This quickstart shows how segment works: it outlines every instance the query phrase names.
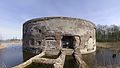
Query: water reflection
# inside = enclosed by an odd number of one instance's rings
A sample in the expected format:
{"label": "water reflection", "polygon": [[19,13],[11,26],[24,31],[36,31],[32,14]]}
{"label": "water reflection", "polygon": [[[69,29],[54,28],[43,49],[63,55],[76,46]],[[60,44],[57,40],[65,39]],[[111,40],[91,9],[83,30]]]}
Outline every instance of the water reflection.
{"label": "water reflection", "polygon": [[18,44],[17,46],[13,44],[11,47],[11,45],[9,46],[8,44],[8,47],[4,49],[1,49],[0,52],[0,65],[1,65],[5,64],[8,68],[12,68],[11,67],[21,63],[22,61],[23,63],[23,56],[22,49],[21,45]]}
{"label": "water reflection", "polygon": [[[94,53],[83,55],[83,58],[87,64],[88,64],[90,68],[98,68],[98,66],[103,66],[117,68],[115,67],[120,65],[120,54],[116,53],[115,52],[115,51],[108,49],[102,48],[98,48],[96,52]],[[117,55],[113,58],[113,54]]]}
{"label": "water reflection", "polygon": [[[119,57],[120,59],[120,54],[115,52],[116,51],[108,49],[102,48],[97,48],[97,51],[94,53],[83,55],[83,58],[87,64],[88,64],[90,68],[98,68],[98,66],[108,66],[106,67],[113,66],[111,67],[116,68],[116,66],[120,65],[120,61]],[[26,52],[23,53],[22,46],[20,44],[12,45],[14,44],[9,44],[7,48],[3,49],[0,50],[0,65],[1,65],[5,64],[8,68],[12,68],[11,67],[19,64],[23,62],[31,57],[35,55],[36,54],[33,54]],[[76,63],[75,62],[74,60],[73,62],[74,58],[69,56],[70,57],[66,57],[65,64],[64,68],[71,68],[69,67],[73,68],[77,68],[73,66],[78,66],[74,64]],[[113,58],[113,54],[117,55]]]}
{"label": "water reflection", "polygon": [[96,53],[95,52],[93,53],[82,55],[83,57],[83,59],[87,64],[90,68],[96,68],[96,61],[97,63],[96,58]]}
{"label": "water reflection", "polygon": [[41,64],[37,63],[32,63],[32,64],[24,68],[54,68],[52,64],[45,64],[39,63]]}
{"label": "water reflection", "polygon": [[[97,64],[103,66],[119,66],[120,64],[120,54],[115,52],[114,50],[106,49],[101,48],[100,50],[96,52],[96,56]],[[113,58],[113,54],[116,54],[116,57]]]}
{"label": "water reflection", "polygon": [[31,53],[29,52],[25,52],[24,50],[23,55],[23,62],[24,62],[32,57],[36,55],[36,54]]}
{"label": "water reflection", "polygon": [[66,55],[64,66],[64,68],[78,68],[78,66],[74,58],[73,57],[73,56],[68,55],[67,57]]}

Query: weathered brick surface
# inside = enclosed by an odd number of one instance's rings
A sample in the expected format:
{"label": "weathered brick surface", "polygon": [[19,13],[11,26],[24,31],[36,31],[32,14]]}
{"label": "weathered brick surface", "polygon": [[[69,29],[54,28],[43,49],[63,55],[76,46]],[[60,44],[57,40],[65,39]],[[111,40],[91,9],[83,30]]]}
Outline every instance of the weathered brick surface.
{"label": "weathered brick surface", "polygon": [[[61,49],[62,47],[62,43],[61,41],[62,37],[67,35],[70,36],[79,36],[80,38],[80,43],[76,43],[79,44],[80,48],[84,48],[85,42],[88,40],[89,36],[92,36],[94,41],[96,40],[95,37],[95,24],[94,24],[91,22],[87,20],[74,18],[64,17],[46,17],[44,18],[38,18],[30,20],[24,23],[23,28],[23,46],[24,50],[30,51],[35,53],[39,53],[43,50],[57,49]],[[47,42],[50,40],[53,40],[53,42]],[[47,39],[48,41],[46,41]]]}

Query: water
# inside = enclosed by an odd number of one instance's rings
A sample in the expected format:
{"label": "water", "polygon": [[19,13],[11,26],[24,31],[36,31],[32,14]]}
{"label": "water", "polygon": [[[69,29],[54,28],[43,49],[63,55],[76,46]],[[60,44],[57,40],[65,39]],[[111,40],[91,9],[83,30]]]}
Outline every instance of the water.
{"label": "water", "polygon": [[40,63],[42,64],[33,63],[28,66],[24,68],[54,68],[53,64],[44,64]]}
{"label": "water", "polygon": [[[113,66],[119,66],[120,64],[120,54],[114,50],[106,49],[100,49],[100,51],[97,51],[96,54],[96,60],[98,65],[107,66],[111,66],[109,65]],[[113,57],[113,55],[114,54],[117,56]],[[117,67],[113,67],[115,68]]]}
{"label": "water", "polygon": [[[85,61],[89,66],[89,67],[93,68],[97,68],[97,66],[110,66],[108,65],[115,66],[120,65],[120,54],[115,52],[116,51],[108,49],[102,48],[98,48],[96,52],[94,53],[89,54],[85,55],[83,55],[83,60],[85,60]],[[35,55],[35,54],[28,53],[24,52],[24,54],[22,50],[22,45],[20,44],[8,44],[8,47],[4,49],[1,49],[0,52],[0,65],[6,64],[5,65],[9,68],[10,68],[23,62],[31,57]],[[74,66],[78,66],[74,64],[76,63],[75,62],[73,57],[69,56],[67,56],[65,61],[65,65],[64,68],[71,68],[69,67],[73,68],[77,68]],[[114,56],[113,58],[113,54],[116,54],[115,58]],[[37,64],[33,64],[37,66],[39,65]],[[56,58],[55,56],[54,58]]]}
{"label": "water", "polygon": [[[64,68],[78,68],[75,60],[73,57],[74,56],[68,55],[67,55],[65,59],[65,61]],[[41,63],[37,64],[38,63],[33,63],[26,67],[27,68],[54,68],[53,65],[54,64],[45,64]],[[58,57],[55,55],[53,56],[43,56],[44,58],[55,59]]]}
{"label": "water", "polygon": [[65,61],[64,68],[78,68],[78,66],[74,58],[73,57],[73,56],[68,55],[67,57],[66,55]]}
{"label": "water", "polygon": [[[113,50],[112,50],[105,48],[98,48],[96,52],[90,54],[84,55],[83,54],[83,58],[87,64],[88,64],[90,68],[98,68],[96,67],[100,66],[110,67],[117,68],[113,66],[119,66],[120,64],[120,54]],[[114,54],[117,56],[113,57],[113,55]]]}
{"label": "water", "polygon": [[7,44],[8,47],[3,49],[0,49],[0,65],[1,65],[5,64],[8,68],[12,68],[11,67],[21,63],[22,61],[23,63],[23,55],[22,48],[21,44],[16,44],[18,45],[12,44]]}

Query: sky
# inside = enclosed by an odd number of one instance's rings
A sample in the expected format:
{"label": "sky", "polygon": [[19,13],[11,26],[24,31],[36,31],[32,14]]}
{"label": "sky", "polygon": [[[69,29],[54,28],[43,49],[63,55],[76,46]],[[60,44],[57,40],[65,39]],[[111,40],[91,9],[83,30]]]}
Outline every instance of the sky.
{"label": "sky", "polygon": [[16,38],[21,39],[22,37],[22,31],[23,23],[28,20],[35,18],[45,17],[52,16],[61,16],[70,17],[86,19],[91,21],[97,25],[98,24],[106,25],[110,25],[114,24],[116,25],[120,25],[120,0],[0,0],[0,38],[3,39],[7,39]]}

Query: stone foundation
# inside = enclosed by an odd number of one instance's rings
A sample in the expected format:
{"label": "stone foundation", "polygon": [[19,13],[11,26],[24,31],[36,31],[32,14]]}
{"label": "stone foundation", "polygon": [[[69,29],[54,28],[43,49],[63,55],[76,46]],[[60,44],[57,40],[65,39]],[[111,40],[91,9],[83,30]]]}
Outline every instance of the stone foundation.
{"label": "stone foundation", "polygon": [[[36,55],[36,56],[31,58],[25,62],[21,64],[14,67],[12,68],[24,68],[29,65],[33,63],[38,63],[49,64],[53,65],[53,68],[63,68],[64,67],[65,59],[66,55],[71,53],[66,52],[66,50],[62,50],[60,51],[59,52],[58,57],[56,59],[44,58],[41,56],[47,55],[46,52],[43,52],[38,55]],[[81,54],[76,51],[76,52],[73,53],[75,54],[72,54],[76,60],[77,64],[78,64],[79,68],[86,68],[87,66],[87,65],[82,59],[82,58]],[[52,55],[51,54],[51,56],[52,56]]]}

